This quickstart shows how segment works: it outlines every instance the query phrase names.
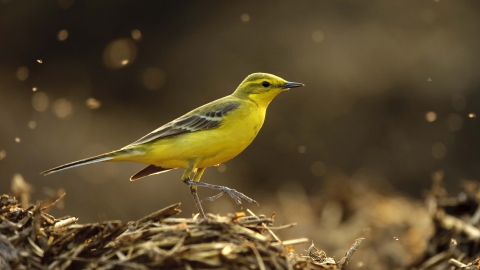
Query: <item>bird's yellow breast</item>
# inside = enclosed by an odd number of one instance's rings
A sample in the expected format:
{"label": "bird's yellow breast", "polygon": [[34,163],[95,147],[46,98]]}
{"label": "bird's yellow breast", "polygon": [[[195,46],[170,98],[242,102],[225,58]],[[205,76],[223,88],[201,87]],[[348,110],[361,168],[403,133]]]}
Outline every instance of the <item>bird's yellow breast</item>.
{"label": "bird's yellow breast", "polygon": [[245,101],[236,109],[228,113],[218,128],[182,134],[176,137],[161,139],[148,145],[144,154],[136,157],[134,161],[148,164],[152,164],[166,168],[185,168],[190,160],[196,158],[198,161],[197,168],[213,166],[227,161],[238,155],[251,143],[258,133],[263,124],[265,116],[265,109],[250,101]]}

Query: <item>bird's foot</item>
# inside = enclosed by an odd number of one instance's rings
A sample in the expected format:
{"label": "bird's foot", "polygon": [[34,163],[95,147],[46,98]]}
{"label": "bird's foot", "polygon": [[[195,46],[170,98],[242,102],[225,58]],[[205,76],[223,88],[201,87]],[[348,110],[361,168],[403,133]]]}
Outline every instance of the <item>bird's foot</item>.
{"label": "bird's foot", "polygon": [[241,200],[242,199],[243,199],[250,203],[254,203],[258,205],[259,205],[256,201],[250,198],[242,193],[230,188],[224,186],[220,186],[206,183],[199,182],[195,182],[190,180],[186,180],[185,183],[190,185],[194,185],[198,186],[203,187],[220,190],[221,191],[219,194],[209,197],[202,199],[201,202],[206,201],[204,200],[212,201],[217,199],[226,193],[227,194],[234,200],[237,205],[243,206]]}
{"label": "bird's foot", "polygon": [[200,202],[207,201],[213,201],[219,198],[225,194],[225,192],[220,192],[219,194],[209,197],[203,198],[205,199],[200,200]]}

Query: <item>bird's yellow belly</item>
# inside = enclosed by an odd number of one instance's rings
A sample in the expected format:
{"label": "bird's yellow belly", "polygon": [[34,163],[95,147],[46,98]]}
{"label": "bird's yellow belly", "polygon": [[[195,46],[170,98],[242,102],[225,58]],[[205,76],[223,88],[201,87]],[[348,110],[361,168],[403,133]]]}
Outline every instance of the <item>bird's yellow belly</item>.
{"label": "bird's yellow belly", "polygon": [[240,111],[235,111],[231,113],[238,113],[242,117],[233,117],[229,119],[239,119],[237,120],[225,121],[219,128],[183,134],[172,138],[168,138],[160,140],[150,145],[144,154],[138,157],[136,161],[148,164],[152,164],[166,168],[185,168],[190,160],[197,159],[198,163],[195,167],[200,168],[213,166],[227,161],[238,155],[251,143],[258,133],[263,123],[264,117],[264,112],[259,114]]}

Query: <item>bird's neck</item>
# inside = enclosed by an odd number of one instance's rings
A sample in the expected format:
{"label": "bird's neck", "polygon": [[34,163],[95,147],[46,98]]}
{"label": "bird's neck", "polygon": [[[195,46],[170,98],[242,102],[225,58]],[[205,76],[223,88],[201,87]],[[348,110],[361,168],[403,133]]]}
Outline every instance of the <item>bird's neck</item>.
{"label": "bird's neck", "polygon": [[272,92],[256,94],[251,93],[249,94],[243,92],[237,91],[235,91],[232,95],[238,98],[246,100],[249,100],[255,103],[261,108],[262,108],[266,109],[271,101],[281,92]]}

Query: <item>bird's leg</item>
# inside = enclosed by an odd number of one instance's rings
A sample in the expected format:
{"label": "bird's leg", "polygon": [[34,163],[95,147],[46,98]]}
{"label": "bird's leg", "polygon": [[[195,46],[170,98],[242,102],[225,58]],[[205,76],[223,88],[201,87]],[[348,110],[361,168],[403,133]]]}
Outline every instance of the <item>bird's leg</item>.
{"label": "bird's leg", "polygon": [[[190,186],[190,190],[194,200],[197,208],[202,218],[206,218],[206,216],[203,209],[201,205],[201,201],[199,199],[197,191],[197,187],[188,182],[192,182],[190,178],[191,173],[195,171],[196,159],[191,159],[188,164],[187,167],[182,176],[182,181]],[[193,183],[199,181],[205,169],[206,168],[199,168],[201,169],[197,170],[195,174]]]}
{"label": "bird's leg", "polygon": [[[197,191],[197,186],[195,185],[190,185],[190,190],[193,196],[198,209],[204,219],[206,216],[203,209],[201,205],[201,201],[199,199]],[[193,180],[195,182],[199,182],[206,168],[198,168],[198,170],[196,170]]]}
{"label": "bird's leg", "polygon": [[248,197],[242,193],[230,188],[224,186],[220,186],[206,183],[198,182],[194,182],[190,180],[184,180],[184,183],[191,185],[220,190],[222,192],[212,197],[208,197],[202,200],[208,200],[212,201],[218,198],[224,194],[225,193],[231,196],[234,201],[239,205],[242,206],[241,199],[244,199],[249,202],[252,203],[258,204],[256,201]]}

